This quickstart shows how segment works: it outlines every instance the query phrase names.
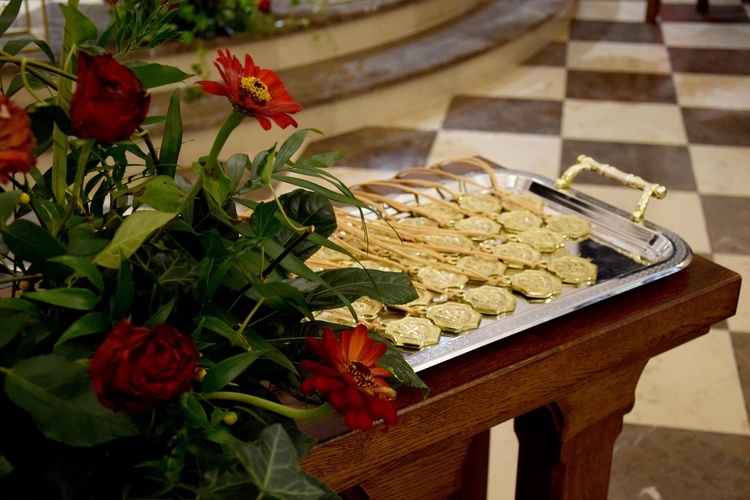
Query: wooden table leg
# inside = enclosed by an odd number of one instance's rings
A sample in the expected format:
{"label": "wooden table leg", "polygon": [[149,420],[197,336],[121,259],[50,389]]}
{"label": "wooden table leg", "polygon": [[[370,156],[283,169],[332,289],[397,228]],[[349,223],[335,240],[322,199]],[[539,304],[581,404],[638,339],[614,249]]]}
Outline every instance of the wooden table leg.
{"label": "wooden table leg", "polygon": [[648,0],[647,4],[646,17],[646,22],[652,24],[656,24],[656,19],[659,13],[661,4],[661,0]]}
{"label": "wooden table leg", "polygon": [[514,424],[519,441],[519,460],[516,493],[516,499],[606,499],[607,495],[614,443],[622,428],[622,417],[633,408],[635,388],[645,363],[640,363],[587,382],[549,404],[516,418]]}

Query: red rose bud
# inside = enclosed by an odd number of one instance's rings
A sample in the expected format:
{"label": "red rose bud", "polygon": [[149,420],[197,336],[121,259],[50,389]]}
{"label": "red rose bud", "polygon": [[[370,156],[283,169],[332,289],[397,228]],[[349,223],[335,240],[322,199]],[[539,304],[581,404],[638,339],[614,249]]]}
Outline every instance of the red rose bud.
{"label": "red rose bud", "polygon": [[259,0],[257,4],[257,7],[259,11],[266,13],[270,13],[271,9],[271,4],[270,0]]}
{"label": "red rose bud", "polygon": [[18,172],[28,172],[36,162],[36,157],[31,153],[38,143],[32,131],[30,118],[24,109],[18,106],[5,96],[0,94],[0,182],[6,182],[11,174]]}
{"label": "red rose bud", "polygon": [[162,324],[152,328],[132,326],[128,320],[122,320],[109,334],[96,351],[88,369],[96,395],[102,405],[116,411],[135,414],[154,409],[190,390],[199,357],[199,353],[192,339],[167,324]]}
{"label": "red rose bud", "polygon": [[78,77],[77,86],[70,103],[71,125],[74,134],[82,138],[92,138],[102,142],[114,142],[127,140],[137,128],[146,118],[151,97],[145,91],[141,82],[131,70],[117,62],[111,55],[93,56],[81,51],[78,56]]}

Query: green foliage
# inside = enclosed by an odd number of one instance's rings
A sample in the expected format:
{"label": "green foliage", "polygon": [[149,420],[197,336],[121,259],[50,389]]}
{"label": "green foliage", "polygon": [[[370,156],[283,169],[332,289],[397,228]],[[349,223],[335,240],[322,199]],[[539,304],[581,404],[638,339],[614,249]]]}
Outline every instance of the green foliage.
{"label": "green foliage", "polygon": [[[327,498],[336,496],[325,486],[299,469],[299,460],[314,444],[281,409],[275,387],[310,404],[299,392],[302,374],[297,370],[305,337],[321,333],[313,311],[346,306],[364,294],[395,305],[417,297],[406,274],[354,269],[314,272],[305,261],[322,246],[335,246],[327,239],[337,228],[332,202],[347,204],[362,212],[368,208],[327,170],[341,158],[335,153],[294,160],[309,130],[295,131],[288,139],[251,157],[243,152],[230,155],[224,164],[217,158],[231,131],[244,119],[227,104],[228,124],[218,135],[210,155],[185,166],[179,163],[183,135],[179,93],[175,92],[166,116],[150,118],[165,123],[160,146],[152,144],[148,135],[134,134],[130,140],[111,144],[72,136],[68,99],[40,99],[29,107],[40,158],[51,149],[53,166],[37,165],[27,174],[15,174],[0,190],[0,284],[10,296],[0,297],[0,402],[4,424],[0,441],[0,475],[6,488],[23,487],[30,497],[182,497],[265,496],[271,498]],[[145,329],[165,322],[192,339],[201,353],[199,367],[206,375],[190,389],[149,413],[130,415],[108,409],[97,399],[88,370],[93,354],[123,318]],[[112,27],[101,33],[76,7],[63,5],[67,42],[94,54],[113,48],[119,57],[144,46],[150,47],[174,37],[175,10],[159,0],[119,1]],[[47,63],[21,61],[14,55],[29,43],[46,44],[29,40],[4,44],[0,64],[15,64],[30,73],[2,90],[49,96],[68,86],[75,73],[75,56]],[[131,61],[130,66],[149,88],[175,83],[189,76],[166,66]],[[399,383],[424,387],[400,354],[391,349],[381,361]],[[252,201],[244,196],[281,181],[300,188],[265,202]],[[255,397],[276,407],[208,398],[218,390]],[[0,34],[9,27],[21,0],[12,0],[0,15]],[[237,206],[253,209],[249,219],[237,217]],[[230,410],[240,417],[232,426],[223,420]]]}

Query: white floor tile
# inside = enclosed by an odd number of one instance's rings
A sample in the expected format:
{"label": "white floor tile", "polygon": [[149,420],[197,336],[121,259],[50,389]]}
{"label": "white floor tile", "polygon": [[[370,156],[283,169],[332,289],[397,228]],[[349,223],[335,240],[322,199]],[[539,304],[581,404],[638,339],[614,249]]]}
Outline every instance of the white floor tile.
{"label": "white floor tile", "polygon": [[712,194],[734,196],[747,196],[750,192],[750,172],[747,167],[750,163],[750,148],[743,147],[697,145],[689,145],[689,151],[699,192],[706,194]]}
{"label": "white floor tile", "polygon": [[666,22],[661,24],[663,37],[666,45],[672,47],[714,48],[733,49],[750,49],[750,24],[740,24],[718,23],[714,24],[704,23],[678,23]]}
{"label": "white floor tile", "polygon": [[744,76],[716,75],[698,74],[676,73],[673,77],[678,102],[681,106],[690,107],[737,110],[750,110],[750,77]]}
{"label": "white floor tile", "polygon": [[657,44],[598,41],[571,41],[568,46],[568,61],[567,65],[569,69],[598,71],[663,74],[667,74],[672,70],[667,49],[663,45]]}
{"label": "white floor tile", "polygon": [[750,427],[738,375],[730,337],[728,331],[713,329],[707,334],[652,359],[648,364],[639,382],[636,392],[636,402],[633,411],[625,417],[625,423],[651,425],[685,429],[750,435]]}

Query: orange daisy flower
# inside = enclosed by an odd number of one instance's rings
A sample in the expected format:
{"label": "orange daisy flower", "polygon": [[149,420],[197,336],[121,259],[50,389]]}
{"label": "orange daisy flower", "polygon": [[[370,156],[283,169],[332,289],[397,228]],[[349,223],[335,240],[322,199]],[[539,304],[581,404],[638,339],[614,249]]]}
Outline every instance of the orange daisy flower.
{"label": "orange daisy flower", "polygon": [[375,362],[386,352],[386,346],[383,342],[377,343],[369,338],[367,327],[360,324],[353,330],[342,331],[340,343],[331,329],[324,328],[322,339],[307,337],[307,347],[318,355],[321,361],[304,360],[299,364],[312,375],[302,382],[301,389],[303,393],[309,395],[317,390],[320,395],[331,403],[337,411],[345,416],[345,422],[348,427],[354,429],[371,430],[374,420],[383,418],[387,429],[398,422],[396,411],[391,399],[396,396],[396,391],[381,377],[389,377],[389,372],[382,368],[375,366]]}
{"label": "orange daisy flower", "polygon": [[294,101],[275,72],[261,68],[255,65],[250,55],[245,55],[245,65],[227,49],[223,52],[218,50],[219,57],[214,63],[224,82],[204,81],[197,82],[206,93],[228,97],[235,109],[243,114],[256,118],[265,131],[271,128],[270,118],[281,128],[285,128],[290,125],[296,127],[297,123],[289,114],[299,112],[303,107]]}

